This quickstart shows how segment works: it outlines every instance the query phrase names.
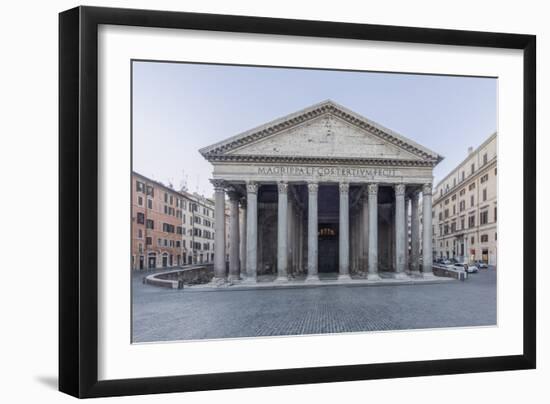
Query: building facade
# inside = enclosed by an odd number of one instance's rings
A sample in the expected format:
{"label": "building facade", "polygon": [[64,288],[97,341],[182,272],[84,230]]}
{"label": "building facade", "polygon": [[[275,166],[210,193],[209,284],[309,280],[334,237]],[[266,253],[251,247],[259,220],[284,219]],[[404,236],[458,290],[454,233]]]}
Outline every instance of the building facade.
{"label": "building facade", "polygon": [[184,237],[182,223],[183,211],[185,198],[180,194],[172,189],[137,173],[132,173],[132,268],[139,270],[174,267],[183,264],[186,250],[183,244]]}
{"label": "building facade", "polygon": [[497,247],[498,243],[497,218],[497,136],[495,132],[475,150],[469,148],[467,157],[441,181],[436,186],[434,192],[433,212],[434,232],[435,237],[434,252],[436,258],[454,258],[460,261],[472,262],[479,260],[491,265],[497,265]]}
{"label": "building facade", "polygon": [[[244,280],[255,283],[259,274],[271,274],[277,282],[286,282],[302,273],[307,281],[320,282],[319,272],[336,272],[339,280],[352,280],[352,275],[365,273],[368,279],[380,280],[379,271],[386,271],[399,279],[408,278],[408,271],[427,277],[432,277],[432,230],[431,215],[423,220],[425,238],[421,240],[419,209],[421,193],[424,212],[432,212],[432,193],[433,167],[442,159],[440,155],[331,101],[326,101],[202,149],[201,153],[214,167],[212,180],[215,190],[215,280]],[[229,202],[229,271],[225,268],[226,246],[224,239],[226,223],[222,215],[225,210],[226,194]],[[421,268],[419,255],[422,248],[424,255]]]}
{"label": "building facade", "polygon": [[140,174],[133,172],[132,177],[132,268],[136,270],[150,270],[160,268],[171,268],[184,265],[213,263],[214,245],[214,201],[199,194],[182,191],[178,191],[157,181],[152,180]]}
{"label": "building facade", "polygon": [[197,264],[212,263],[214,258],[214,202],[210,199],[196,193],[191,194],[187,193],[183,193],[189,200],[189,220],[191,224],[189,227],[190,242],[189,255],[186,264]]}

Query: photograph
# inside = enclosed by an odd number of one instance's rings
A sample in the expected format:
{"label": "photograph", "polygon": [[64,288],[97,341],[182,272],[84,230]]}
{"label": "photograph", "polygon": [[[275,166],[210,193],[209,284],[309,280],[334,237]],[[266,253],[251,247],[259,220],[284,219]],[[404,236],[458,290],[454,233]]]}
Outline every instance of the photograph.
{"label": "photograph", "polygon": [[498,77],[494,77],[228,64],[138,59],[131,60],[131,184],[127,184],[131,209],[131,257],[127,257],[131,283],[131,339],[132,344],[181,341],[407,331],[497,326],[498,204]]}

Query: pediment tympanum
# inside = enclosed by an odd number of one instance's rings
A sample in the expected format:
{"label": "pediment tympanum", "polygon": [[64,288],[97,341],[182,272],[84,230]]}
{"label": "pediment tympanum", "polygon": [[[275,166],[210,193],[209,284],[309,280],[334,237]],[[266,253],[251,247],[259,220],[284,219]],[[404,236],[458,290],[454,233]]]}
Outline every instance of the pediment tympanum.
{"label": "pediment tympanum", "polygon": [[443,158],[439,155],[394,132],[379,125],[331,101],[326,101],[261,126],[200,150],[204,157],[211,161],[251,161],[268,159],[272,161],[293,159],[294,160],[326,159],[388,162],[393,161],[400,161],[407,164],[434,165]]}

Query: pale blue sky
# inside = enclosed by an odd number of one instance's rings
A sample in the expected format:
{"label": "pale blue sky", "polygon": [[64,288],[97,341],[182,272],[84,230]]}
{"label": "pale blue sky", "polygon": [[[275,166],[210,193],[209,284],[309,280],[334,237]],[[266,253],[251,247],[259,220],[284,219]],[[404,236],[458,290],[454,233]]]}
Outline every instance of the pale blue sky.
{"label": "pale blue sky", "polygon": [[334,101],[441,154],[446,158],[434,169],[435,183],[465,158],[469,146],[477,147],[496,130],[497,80],[492,78],[480,78],[295,69],[173,63],[133,62],[133,167],[135,171],[165,183],[172,182],[177,189],[185,179],[189,189],[211,196],[212,189],[208,180],[213,167],[198,153],[199,149],[274,119],[327,99]]}

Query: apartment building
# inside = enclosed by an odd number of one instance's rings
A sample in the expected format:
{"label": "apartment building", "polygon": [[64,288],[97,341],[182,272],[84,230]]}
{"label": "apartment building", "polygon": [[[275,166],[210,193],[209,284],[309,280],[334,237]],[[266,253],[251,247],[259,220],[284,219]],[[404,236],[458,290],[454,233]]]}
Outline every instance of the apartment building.
{"label": "apartment building", "polygon": [[494,133],[476,149],[470,148],[466,158],[441,181],[437,185],[433,193],[434,254],[436,258],[454,258],[471,262],[475,260],[480,260],[491,265],[497,265],[498,234],[497,229],[497,191],[498,187],[497,156],[497,133]]}

